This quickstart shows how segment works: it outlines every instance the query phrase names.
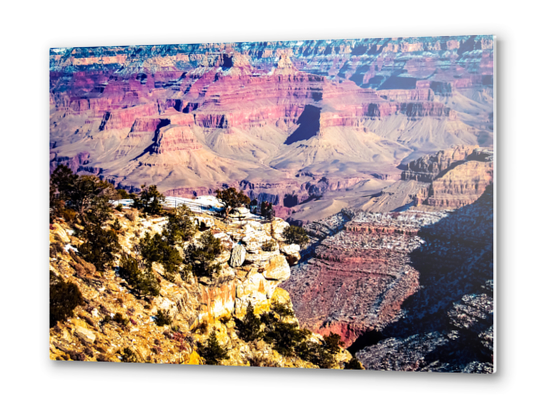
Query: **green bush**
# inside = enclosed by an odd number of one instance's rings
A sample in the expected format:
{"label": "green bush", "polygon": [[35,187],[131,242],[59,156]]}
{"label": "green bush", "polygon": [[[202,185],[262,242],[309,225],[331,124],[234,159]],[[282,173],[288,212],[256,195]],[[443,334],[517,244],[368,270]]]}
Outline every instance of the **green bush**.
{"label": "green bush", "polygon": [[104,271],[106,267],[111,266],[115,258],[115,253],[121,249],[116,232],[112,230],[105,230],[98,224],[87,224],[84,229],[81,235],[82,239],[85,241],[78,249],[81,256],[87,261],[95,265],[98,270]]}
{"label": "green bush", "polygon": [[[51,219],[58,216],[67,217],[68,221],[76,215],[82,223],[95,223],[100,224],[108,220],[112,211],[112,206],[109,202],[118,196],[117,192],[112,184],[93,175],[87,175],[79,176],[75,174],[66,166],[60,164],[51,175],[50,180],[50,215]],[[68,212],[65,210],[71,210],[75,212]]]}
{"label": "green bush", "polygon": [[130,348],[126,347],[127,348],[124,348],[120,354],[121,360],[122,362],[131,363],[136,363],[140,362],[135,352],[133,352]]}
{"label": "green bush", "polygon": [[271,310],[282,320],[286,318],[293,317],[295,316],[294,312],[288,305],[274,301],[273,302],[271,306]]}
{"label": "green bush", "polygon": [[163,234],[169,245],[175,245],[182,242],[190,240],[194,235],[196,231],[196,228],[191,218],[194,215],[186,205],[177,208],[174,213],[168,216],[168,222],[165,227]]}
{"label": "green bush", "polygon": [[159,310],[157,313],[155,321],[156,325],[160,326],[171,325],[172,321],[172,318],[168,313],[163,311],[164,310]]}
{"label": "green bush", "polygon": [[165,271],[165,277],[170,281],[174,281],[176,275],[179,271],[179,268],[183,261],[182,257],[177,249],[168,243],[166,238],[161,234],[156,234],[151,237],[148,231],[140,241],[139,244],[141,255],[148,269],[151,270],[154,262],[162,263]]}
{"label": "green bush", "polygon": [[50,291],[50,327],[54,327],[57,322],[66,320],[65,319],[73,316],[73,312],[76,307],[84,304],[83,296],[77,285],[71,282],[67,282],[62,279],[62,277],[55,277],[51,274]]}
{"label": "green bush", "polygon": [[119,198],[124,199],[133,199],[134,196],[126,191],[125,189],[117,189],[117,193],[119,197]]}
{"label": "green bush", "polygon": [[122,229],[122,225],[120,223],[119,218],[115,218],[115,221],[112,223],[111,228],[116,231],[120,231]]}
{"label": "green bush", "polygon": [[262,250],[267,252],[271,252],[276,250],[276,245],[275,241],[271,240],[267,240],[262,246]]}
{"label": "green bush", "polygon": [[340,352],[342,350],[340,349],[344,347],[344,344],[341,339],[341,336],[335,333],[332,333],[328,336],[324,336],[324,339],[325,347],[330,353],[334,355]]}
{"label": "green bush", "polygon": [[300,344],[296,351],[299,357],[316,365],[322,368],[331,368],[336,364],[335,360],[335,356],[341,349],[342,344],[341,337],[336,334],[332,334],[329,336],[324,336],[324,340],[323,343],[317,343],[313,341],[305,341]]}
{"label": "green bush", "polygon": [[219,264],[214,263],[215,259],[222,251],[222,247],[220,239],[214,237],[211,231],[205,231],[202,235],[198,243],[193,243],[189,245],[185,252],[186,257],[185,261],[191,268],[194,274],[199,277],[211,277],[220,271],[221,267]]}
{"label": "green bush", "polygon": [[287,244],[297,244],[301,246],[306,245],[309,241],[308,235],[305,230],[301,227],[290,225],[284,229],[283,236]]}
{"label": "green bush", "polygon": [[308,329],[300,329],[296,323],[288,323],[284,321],[287,318],[295,316],[293,310],[287,305],[277,302],[273,302],[270,312],[262,314],[261,319],[264,328],[261,335],[266,342],[271,345],[273,349],[285,356],[291,357],[296,356],[317,366],[323,368],[332,368],[336,363],[334,356],[341,350],[342,344],[340,336],[335,334],[328,336],[324,336],[324,342],[310,341],[311,333]]}
{"label": "green bush", "polygon": [[352,357],[350,361],[345,364],[344,369],[354,369],[361,370],[362,368],[362,367],[358,360],[354,357]]}
{"label": "green bush", "polygon": [[300,330],[297,324],[293,323],[288,323],[277,320],[273,321],[266,315],[266,330],[263,337],[266,342],[272,346],[272,348],[281,354],[288,357],[296,355],[296,349],[306,340],[307,336],[310,332],[306,330]]}
{"label": "green bush", "polygon": [[203,320],[192,328],[191,332],[202,334],[207,333],[209,326],[208,322],[205,320]]}
{"label": "green bush", "polygon": [[223,203],[225,207],[224,211],[226,217],[228,216],[230,211],[235,208],[242,207],[246,207],[250,205],[250,198],[244,194],[241,190],[237,191],[234,187],[231,187],[226,189],[220,190],[216,190],[215,192],[217,199]]}
{"label": "green bush", "polygon": [[198,352],[203,359],[205,360],[205,364],[212,365],[218,365],[221,361],[229,358],[227,350],[220,345],[217,339],[215,330],[214,329],[207,341],[207,345],[203,345],[200,343],[198,343]]}
{"label": "green bush", "polygon": [[151,270],[141,270],[139,267],[138,261],[134,258],[128,255],[124,255],[121,259],[119,270],[119,276],[127,281],[128,285],[140,296],[158,296],[160,290],[160,286],[155,276]]}

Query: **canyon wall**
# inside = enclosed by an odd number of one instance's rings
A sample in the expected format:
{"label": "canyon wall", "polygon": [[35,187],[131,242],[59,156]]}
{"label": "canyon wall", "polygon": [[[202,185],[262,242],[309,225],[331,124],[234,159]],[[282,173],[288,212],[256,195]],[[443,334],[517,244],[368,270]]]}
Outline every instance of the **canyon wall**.
{"label": "canyon wall", "polygon": [[[338,173],[347,180],[397,178],[396,166],[418,152],[433,152],[460,144],[492,146],[492,38],[487,36],[213,44],[52,49],[50,55],[51,169],[61,162],[69,162],[74,171],[93,173],[135,192],[143,182],[156,184],[162,192],[181,194],[213,190],[225,184],[263,186],[272,182],[287,186],[273,192],[267,187],[247,189],[254,198],[272,200],[287,215],[293,201],[301,203],[312,197],[310,191],[324,176],[340,184]],[[346,180],[340,190],[351,188]]]}

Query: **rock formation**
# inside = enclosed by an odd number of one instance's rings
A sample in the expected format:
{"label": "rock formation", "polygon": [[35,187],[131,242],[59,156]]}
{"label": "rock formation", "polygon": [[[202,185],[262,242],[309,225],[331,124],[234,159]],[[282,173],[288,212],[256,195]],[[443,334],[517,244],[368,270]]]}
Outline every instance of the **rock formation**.
{"label": "rock formation", "polygon": [[[198,279],[189,274],[183,280],[178,274],[174,281],[166,279],[165,268],[154,262],[151,272],[159,281],[159,294],[155,296],[139,296],[118,273],[118,268],[98,272],[94,266],[82,259],[76,248],[82,243],[73,229],[61,219],[50,226],[51,253],[50,270],[53,276],[76,285],[82,294],[82,305],[77,306],[72,317],[59,322],[50,329],[50,358],[57,360],[199,364],[204,363],[199,353],[198,344],[206,343],[211,333],[215,333],[221,346],[227,349],[229,358],[221,363],[227,365],[255,365],[289,367],[318,367],[296,356],[281,355],[264,341],[245,342],[239,337],[236,326],[246,313],[250,303],[257,315],[270,310],[277,304],[292,308],[288,293],[276,287],[290,276],[290,267],[287,259],[299,258],[299,247],[284,244],[281,233],[288,224],[279,219],[265,224],[254,221],[235,222],[227,224],[210,215],[200,214],[192,218],[204,229],[210,229],[222,244],[222,253],[216,258],[222,267],[219,275],[211,279],[204,277]],[[120,242],[123,254],[132,254],[136,244],[145,233],[160,233],[167,221],[164,217],[138,218],[136,210],[124,210],[124,215],[117,211],[113,217],[120,226]],[[340,368],[352,357],[343,350],[333,357],[331,367]],[[161,325],[155,323],[160,313],[170,316],[171,321]],[[275,250],[269,252],[262,250],[262,244],[269,241],[275,242]],[[308,341],[318,344],[322,337],[312,333]],[[298,325],[295,316],[289,318],[290,323]],[[203,233],[198,232],[194,240]],[[181,246],[186,248],[190,241]]]}
{"label": "rock formation", "polygon": [[[374,214],[362,212],[352,216],[351,220],[343,222],[348,215],[342,213],[343,223],[332,217],[325,223],[339,223],[340,231],[315,243],[314,256],[293,268],[292,277],[282,285],[291,295],[296,314],[303,325],[318,333],[327,334],[334,332],[340,334],[348,347],[362,334],[371,330],[380,330],[400,316],[402,303],[417,291],[419,286],[419,272],[409,265],[409,254],[421,244],[422,240],[418,235],[419,229],[440,219],[445,213],[429,213],[411,210],[403,213],[389,214]],[[309,224],[305,227],[310,233],[321,223]]]}
{"label": "rock formation", "polygon": [[440,151],[433,155],[427,155],[409,163],[401,175],[401,180],[384,189],[359,208],[369,211],[398,211],[415,206],[422,208],[427,207],[439,209],[453,209],[474,203],[483,193],[488,185],[493,183],[493,151],[489,149],[461,145]]}
{"label": "rock formation", "polygon": [[[224,184],[243,188],[260,201],[272,199],[279,214],[304,222],[317,219],[316,213],[329,215],[336,209],[357,204],[357,196],[378,191],[400,178],[397,165],[408,163],[421,155],[462,144],[492,147],[493,38],[485,36],[249,43],[52,49],[50,56],[50,96],[51,168],[66,162],[76,172],[97,174],[131,191],[137,191],[142,183],[153,183],[169,195],[189,195],[212,191]],[[449,191],[464,188],[460,183],[456,186],[435,186],[440,192],[433,203],[456,205],[446,197]],[[484,181],[480,179],[480,187],[470,192],[468,201],[482,190]],[[313,205],[316,199],[327,200],[325,204]]]}

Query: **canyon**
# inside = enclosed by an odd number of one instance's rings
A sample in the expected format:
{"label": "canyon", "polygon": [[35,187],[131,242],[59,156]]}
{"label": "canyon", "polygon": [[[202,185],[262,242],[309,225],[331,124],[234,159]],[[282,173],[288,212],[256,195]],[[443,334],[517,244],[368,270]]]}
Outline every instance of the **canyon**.
{"label": "canyon", "polygon": [[50,49],[51,168],[68,161],[75,172],[95,174],[131,191],[138,191],[142,184],[156,184],[165,195],[190,197],[194,194],[208,194],[226,185],[243,189],[252,199],[272,202],[280,215],[294,222],[305,223],[331,215],[346,207],[360,207],[365,203],[360,198],[376,193],[400,180],[402,167],[421,156],[457,145],[477,145],[491,148],[493,141],[493,40],[491,36],[465,36],[398,39],[341,40]]}
{"label": "canyon", "polygon": [[[97,332],[94,318],[101,308],[118,311],[123,303],[138,311],[134,321],[145,336],[134,335],[142,361],[192,363],[200,361],[191,346],[159,358],[142,337],[168,338],[170,331],[157,330],[148,320],[163,306],[185,323],[181,331],[188,333],[203,322],[213,325],[233,356],[227,364],[246,365],[257,360],[276,366],[312,367],[310,363],[278,355],[264,345],[246,345],[235,336],[233,324],[220,321],[226,316],[243,317],[250,302],[260,314],[277,301],[295,311],[294,323],[311,332],[314,343],[337,333],[349,351],[342,351],[334,367],[342,367],[353,355],[366,369],[381,370],[494,373],[493,293],[494,121],[494,41],[492,36],[435,37],[144,46],[50,49],[50,171],[63,164],[79,175],[93,175],[136,194],[143,184],[156,186],[165,196],[190,198],[215,194],[217,189],[236,187],[252,200],[272,202],[276,218],[269,223],[247,221],[234,227],[212,216],[199,220],[223,240],[224,277],[216,282],[177,282],[174,286],[161,279],[161,296],[173,302],[143,310],[122,290],[122,280],[110,272],[105,289],[86,287],[94,279],[80,281],[74,265],[80,261],[69,250],[54,261],[54,271],[78,283],[92,301],[71,323],[52,330],[51,358],[67,359],[84,354],[87,345],[76,327]],[[287,246],[281,235],[288,224],[302,226],[310,237],[307,247]],[[100,351],[92,353],[111,361],[118,361],[118,352],[107,336],[120,340],[121,328],[116,333],[93,333],[100,338]],[[130,232],[126,242],[147,228],[159,231],[161,227],[142,220],[129,223],[120,217]],[[51,240],[77,245],[77,240],[67,235],[66,225],[54,225]],[[272,254],[261,249],[266,239],[279,243]],[[207,339],[191,333],[193,341]]]}
{"label": "canyon", "polygon": [[493,341],[493,255],[493,186],[491,182],[483,187],[483,192],[470,203],[455,200],[456,209],[440,209],[422,204],[397,212],[371,212],[350,209],[322,220],[306,224],[305,228],[311,236],[311,244],[302,253],[302,262],[292,268],[292,277],[281,285],[290,293],[296,314],[303,326],[321,334],[338,333],[350,350],[367,369],[411,371],[437,371],[479,373],[492,373],[494,368]]}

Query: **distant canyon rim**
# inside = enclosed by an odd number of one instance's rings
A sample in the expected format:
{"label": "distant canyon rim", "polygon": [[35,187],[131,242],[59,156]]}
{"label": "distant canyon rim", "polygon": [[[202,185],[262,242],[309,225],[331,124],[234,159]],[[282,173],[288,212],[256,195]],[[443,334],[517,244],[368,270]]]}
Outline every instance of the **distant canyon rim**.
{"label": "distant canyon rim", "polygon": [[[226,185],[241,188],[252,198],[273,203],[278,215],[292,222],[304,223],[325,218],[346,207],[367,209],[372,206],[375,196],[401,179],[402,172],[412,160],[460,145],[493,148],[493,37],[487,36],[381,39],[178,45],[52,49],[50,57],[51,169],[61,163],[68,164],[75,172],[96,174],[122,187],[136,192],[142,184],[156,184],[165,195],[191,197],[195,194],[209,194]],[[400,207],[391,204],[378,210],[392,211]]]}

